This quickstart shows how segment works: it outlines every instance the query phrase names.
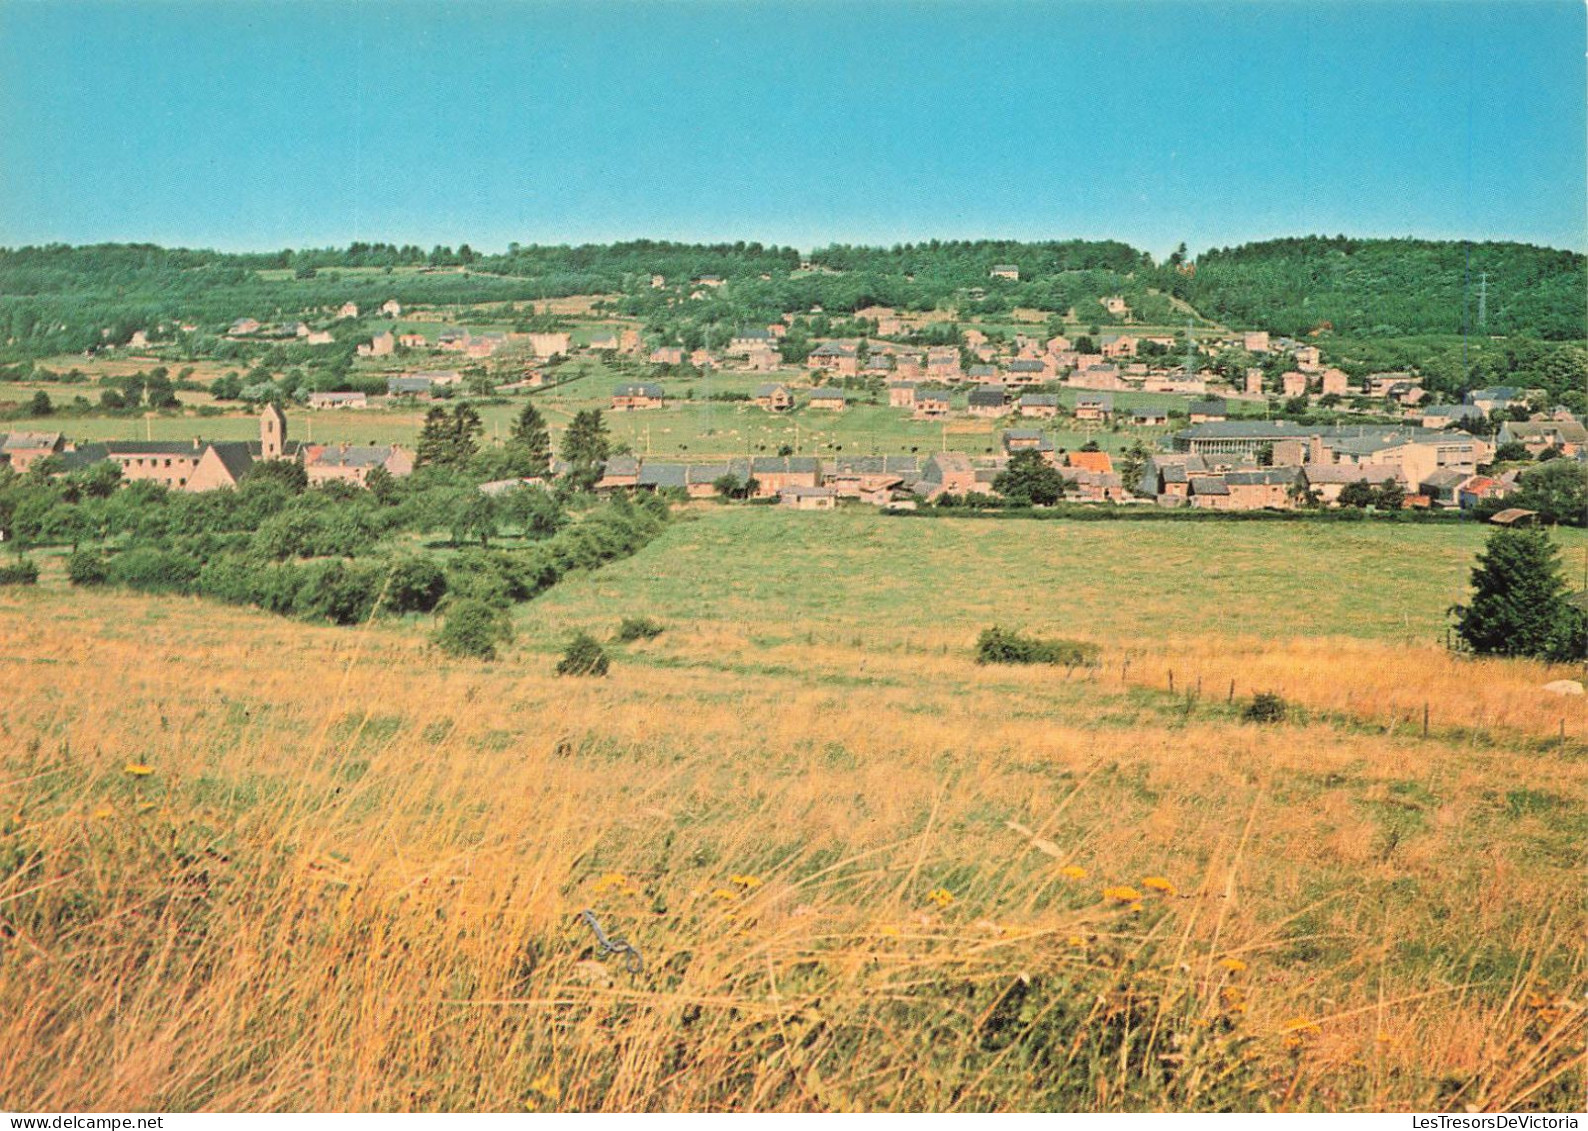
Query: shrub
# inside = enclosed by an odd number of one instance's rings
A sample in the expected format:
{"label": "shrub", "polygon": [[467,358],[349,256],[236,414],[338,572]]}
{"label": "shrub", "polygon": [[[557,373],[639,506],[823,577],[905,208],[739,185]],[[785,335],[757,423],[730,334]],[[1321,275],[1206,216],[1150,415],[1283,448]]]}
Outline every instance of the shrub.
{"label": "shrub", "polygon": [[98,552],[87,550],[79,550],[72,553],[67,560],[67,576],[72,584],[80,586],[95,586],[104,584],[108,578],[108,570],[104,559]]}
{"label": "shrub", "polygon": [[428,612],[434,609],[446,592],[447,582],[442,568],[429,558],[414,557],[400,559],[393,564],[387,578],[384,598],[382,604],[383,610],[400,614],[409,611]]}
{"label": "shrub", "polygon": [[652,639],[662,634],[665,626],[647,617],[625,617],[620,623],[615,638],[620,642],[630,642],[643,639]]}
{"label": "shrub", "polygon": [[384,579],[381,571],[367,566],[348,565],[341,562],[333,562],[316,568],[311,566],[304,570],[306,580],[298,591],[294,612],[303,617],[321,617],[343,626],[365,622],[370,616]]}
{"label": "shrub", "polygon": [[984,630],[979,636],[976,647],[976,662],[983,664],[993,663],[1014,664],[1046,663],[1072,667],[1096,665],[1100,654],[1099,646],[1089,642],[1061,639],[1043,639],[1025,636],[995,626]]}
{"label": "shrub", "polygon": [[436,637],[436,643],[446,652],[455,656],[492,660],[497,659],[497,645],[510,643],[513,637],[511,623],[505,614],[492,605],[477,599],[463,599],[452,603],[447,611],[443,625]]}
{"label": "shrub", "polygon": [[37,583],[38,571],[36,564],[29,559],[18,558],[14,563],[0,567],[0,585],[33,585]]}
{"label": "shrub", "polygon": [[1243,711],[1242,716],[1244,720],[1261,724],[1283,722],[1287,715],[1288,708],[1284,699],[1276,693],[1264,692],[1256,695]]}
{"label": "shrub", "polygon": [[200,570],[198,562],[184,555],[148,547],[127,550],[113,557],[107,565],[108,578],[113,583],[143,592],[156,593],[184,593],[189,591]]}
{"label": "shrub", "polygon": [[558,675],[605,676],[609,669],[609,659],[598,641],[588,633],[580,632],[572,639],[555,669]]}

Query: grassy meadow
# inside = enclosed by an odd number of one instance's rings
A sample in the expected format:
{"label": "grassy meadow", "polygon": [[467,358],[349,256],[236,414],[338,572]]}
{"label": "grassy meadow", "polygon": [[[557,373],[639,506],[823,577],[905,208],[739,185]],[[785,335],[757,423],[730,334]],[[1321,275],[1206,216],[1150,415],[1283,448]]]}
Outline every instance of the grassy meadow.
{"label": "grassy meadow", "polygon": [[[69,591],[52,562],[36,590],[0,589],[7,707],[0,721],[0,1091],[14,1109],[956,1110],[1580,1110],[1584,1102],[1588,706],[1539,691],[1564,669],[1455,658],[1439,648],[1447,605],[1461,597],[1482,529],[1335,524],[1081,523],[899,518],[695,506],[637,556],[565,581],[518,611],[518,642],[495,664],[448,660],[429,643],[429,618],[338,631],[190,600]],[[973,639],[989,623],[1098,643],[1095,669],[977,666]],[[575,630],[610,638],[621,616],[662,623],[654,640],[617,644],[606,679],[557,678],[552,666]],[[586,908],[643,955],[633,974],[578,919]],[[1282,723],[1242,721],[1252,694],[1273,690],[1290,705]],[[1588,539],[1562,537],[1579,569]]]}

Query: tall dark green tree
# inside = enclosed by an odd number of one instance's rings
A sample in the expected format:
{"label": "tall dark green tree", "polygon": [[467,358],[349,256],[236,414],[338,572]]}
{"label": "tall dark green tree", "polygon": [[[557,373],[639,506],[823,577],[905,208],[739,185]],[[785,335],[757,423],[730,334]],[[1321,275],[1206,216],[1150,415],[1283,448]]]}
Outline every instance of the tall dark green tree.
{"label": "tall dark green tree", "polygon": [[428,410],[417,442],[415,464],[421,466],[443,466],[449,463],[451,448],[449,419],[445,408],[436,404]]}
{"label": "tall dark green tree", "polygon": [[433,406],[427,413],[418,441],[415,459],[416,465],[431,466],[463,467],[478,451],[478,438],[484,427],[478,413],[469,403],[461,403],[454,406],[450,414],[441,406]]}
{"label": "tall dark green tree", "polygon": [[602,466],[611,453],[610,437],[598,408],[578,411],[562,437],[562,458],[570,465],[568,475],[571,482],[580,489],[590,489],[599,478]]}
{"label": "tall dark green tree", "polygon": [[1544,657],[1551,655],[1570,610],[1557,547],[1543,528],[1497,529],[1491,535],[1470,577],[1474,593],[1469,604],[1455,608],[1457,634],[1473,651],[1481,655]]}
{"label": "tall dark green tree", "polygon": [[551,444],[549,431],[542,416],[533,402],[527,402],[519,413],[506,446],[519,473],[526,476],[544,476],[549,473],[551,458]]}
{"label": "tall dark green tree", "polygon": [[1036,450],[1027,449],[1015,452],[1010,458],[1006,468],[993,479],[993,488],[1012,505],[1050,505],[1057,502],[1063,497],[1064,483],[1061,473]]}

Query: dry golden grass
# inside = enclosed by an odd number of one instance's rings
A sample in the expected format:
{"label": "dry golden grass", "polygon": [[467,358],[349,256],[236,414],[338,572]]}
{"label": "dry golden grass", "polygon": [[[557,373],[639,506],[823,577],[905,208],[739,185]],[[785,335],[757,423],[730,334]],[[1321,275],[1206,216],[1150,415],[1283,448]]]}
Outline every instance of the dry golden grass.
{"label": "dry golden grass", "polygon": [[[555,646],[575,627],[609,633],[618,613],[591,595],[612,582],[606,570],[528,608],[524,644],[499,665],[451,662],[428,648],[423,625],[322,630],[198,602],[64,591],[0,592],[7,708],[0,723],[6,803],[0,840],[0,1092],[18,1109],[668,1109],[1577,1108],[1583,1103],[1585,911],[1581,869],[1588,799],[1582,704],[1537,699],[1542,668],[1465,663],[1389,641],[1191,636],[1150,646],[1128,636],[1105,640],[1105,664],[1091,673],[977,667],[959,618],[809,639],[742,613],[670,621],[662,637],[617,649],[607,680],[554,678]],[[644,953],[641,975],[599,952],[577,914],[587,907]],[[1241,723],[1240,699],[1275,688],[1297,708],[1281,726]],[[627,576],[666,575],[687,531],[640,554]]]}

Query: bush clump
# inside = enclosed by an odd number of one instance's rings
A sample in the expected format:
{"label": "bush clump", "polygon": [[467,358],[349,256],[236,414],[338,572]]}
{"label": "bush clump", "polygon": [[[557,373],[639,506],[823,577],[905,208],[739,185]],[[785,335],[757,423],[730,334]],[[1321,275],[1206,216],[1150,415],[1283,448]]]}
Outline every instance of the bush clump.
{"label": "bush clump", "polygon": [[570,642],[555,669],[557,675],[605,676],[609,669],[609,659],[598,641],[586,632],[578,632]]}
{"label": "bush clump", "polygon": [[431,612],[447,592],[447,579],[441,567],[429,558],[408,556],[393,563],[387,576],[382,604],[382,610],[399,614],[407,612]]}
{"label": "bush clump", "polygon": [[646,617],[625,617],[620,623],[615,638],[618,642],[631,642],[644,639],[653,639],[663,633],[664,627],[661,623]]}
{"label": "bush clump", "polygon": [[977,639],[976,658],[977,663],[1023,664],[1044,663],[1071,667],[1096,665],[1100,655],[1100,646],[1089,642],[1061,639],[1044,639],[1026,636],[994,626],[984,630]]}
{"label": "bush clump", "polygon": [[1243,711],[1242,718],[1247,721],[1263,724],[1283,722],[1287,715],[1288,707],[1284,699],[1276,693],[1264,692],[1256,695]]}
{"label": "bush clump", "polygon": [[36,585],[38,577],[37,565],[29,559],[19,557],[15,562],[9,565],[0,566],[0,585]]}
{"label": "bush clump", "polygon": [[188,593],[201,570],[200,562],[182,554],[151,547],[135,547],[111,557],[107,568],[108,580],[114,584],[145,593]]}
{"label": "bush clump", "polygon": [[77,550],[68,557],[66,567],[68,579],[75,586],[96,586],[105,584],[108,579],[108,569],[104,558],[100,553],[89,550]]}
{"label": "bush clump", "polygon": [[436,636],[436,643],[450,655],[488,660],[497,659],[497,646],[509,643],[514,639],[511,622],[503,611],[493,605],[477,599],[463,599],[452,603],[446,613],[442,627]]}

